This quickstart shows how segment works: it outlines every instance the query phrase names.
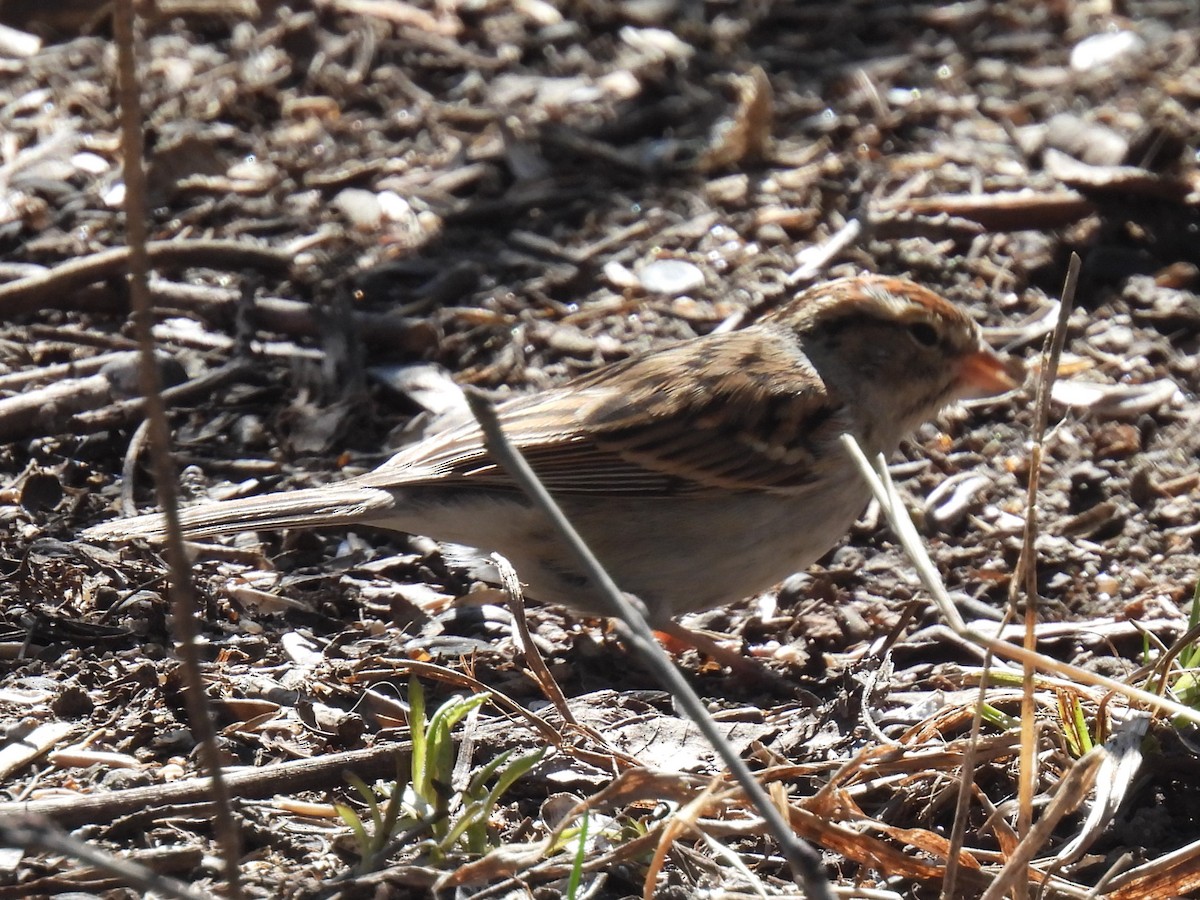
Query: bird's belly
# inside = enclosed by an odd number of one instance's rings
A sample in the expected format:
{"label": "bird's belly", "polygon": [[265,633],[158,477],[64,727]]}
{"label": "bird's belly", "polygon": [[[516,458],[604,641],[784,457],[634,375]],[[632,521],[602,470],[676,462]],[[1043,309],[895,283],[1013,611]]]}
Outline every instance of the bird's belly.
{"label": "bird's belly", "polygon": [[680,504],[675,511],[657,509],[653,504],[629,512],[627,529],[613,538],[596,537],[594,548],[601,559],[613,559],[612,573],[620,586],[642,598],[658,622],[685,613],[720,606],[764,590],[814,562],[840,539],[865,505],[865,496],[850,499],[811,497],[801,504],[787,498],[747,496],[744,505],[732,510],[728,504],[699,501],[666,501]]}
{"label": "bird's belly", "polygon": [[[562,508],[621,589],[637,595],[646,605],[653,620],[661,622],[683,613],[716,607],[769,588],[789,575],[810,565],[838,541],[864,507],[869,493],[859,480],[851,477],[827,490],[794,497],[748,494],[711,501],[686,498],[634,500],[610,496],[563,498]],[[569,553],[540,514],[517,495],[465,492],[451,509],[443,491],[434,502],[403,504],[390,519],[376,524],[500,552],[512,563],[531,597],[592,614],[607,612]]]}

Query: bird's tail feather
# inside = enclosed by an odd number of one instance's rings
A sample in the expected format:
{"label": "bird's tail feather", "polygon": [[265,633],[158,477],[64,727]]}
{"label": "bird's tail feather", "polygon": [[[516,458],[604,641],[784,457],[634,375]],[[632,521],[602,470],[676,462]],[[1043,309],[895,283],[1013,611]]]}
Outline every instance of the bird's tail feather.
{"label": "bird's tail feather", "polygon": [[[319,488],[281,492],[229,500],[205,502],[181,509],[179,514],[182,529],[187,537],[203,537],[245,531],[305,526],[320,527],[351,524],[371,520],[376,513],[385,513],[395,507],[395,495],[389,490],[349,485],[331,485]],[[110,521],[87,529],[81,535],[88,541],[126,541],[141,538],[162,539],[166,532],[164,515],[157,513]]]}

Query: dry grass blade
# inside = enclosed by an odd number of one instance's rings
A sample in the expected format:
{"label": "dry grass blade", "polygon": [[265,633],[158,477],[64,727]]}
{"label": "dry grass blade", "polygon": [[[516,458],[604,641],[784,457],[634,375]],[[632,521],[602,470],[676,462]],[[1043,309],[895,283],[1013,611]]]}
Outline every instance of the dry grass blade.
{"label": "dry grass blade", "polygon": [[1104,896],[1109,900],[1172,900],[1177,897],[1192,896],[1200,886],[1200,841],[1196,841],[1174,852],[1160,857],[1128,871],[1111,881]]}
{"label": "dry grass blade", "polygon": [[1091,789],[1107,753],[1102,747],[1097,749],[1080,759],[1061,782],[1052,802],[1038,821],[1022,839],[1001,873],[983,894],[981,900],[999,900],[1011,890],[1020,886],[1028,887],[1030,883],[1029,862],[1049,841],[1054,829],[1062,818],[1077,809]]}
{"label": "dry grass blade", "polygon": [[1003,659],[1021,663],[1028,661],[1039,671],[1066,679],[1068,685],[1089,685],[1119,694],[1131,702],[1163,714],[1177,717],[1200,726],[1200,711],[1156,694],[1125,683],[995,639],[967,626],[951,599],[923,545],[916,528],[903,505],[903,499],[890,483],[885,460],[879,459],[875,469],[853,437],[844,434],[842,441],[858,465],[860,472],[867,481],[921,580],[947,624],[961,637]]}
{"label": "dry grass blade", "polygon": [[697,795],[677,810],[664,824],[660,839],[646,872],[643,888],[643,900],[652,900],[655,892],[657,876],[666,862],[668,853],[676,840],[689,831],[698,828],[698,821],[712,805],[719,785],[719,781],[713,780]]}
{"label": "dry grass blade", "polygon": [[[557,826],[543,841],[531,844],[502,846],[478,860],[466,864],[449,873],[439,881],[439,887],[451,887],[478,884],[513,875],[538,863],[559,843],[564,832],[583,814],[595,810],[646,800],[657,802],[665,800],[687,805],[704,789],[704,781],[693,776],[644,768],[624,771],[607,787],[577,804],[565,814]],[[617,860],[631,859],[657,850],[667,823],[661,822],[647,833],[635,839],[621,842],[611,852],[600,859],[591,860],[583,867],[588,871],[597,871]],[[569,867],[550,862],[538,868],[543,873],[559,874]],[[727,802],[728,791],[721,800]]]}
{"label": "dry grass blade", "polygon": [[976,700],[971,711],[971,723],[970,736],[965,748],[951,836],[946,878],[940,897],[944,900],[955,897],[958,883],[960,852],[965,843],[968,816],[971,796],[974,788],[974,777],[977,752],[982,726],[984,705],[989,686],[989,674],[992,670],[993,657],[989,652],[985,657]]}
{"label": "dry grass blade", "polygon": [[544,694],[556,708],[565,723],[578,727],[578,722],[569,707],[565,695],[550,671],[532,637],[525,612],[524,597],[518,575],[509,561],[498,553],[492,553],[492,559],[500,575],[502,586],[507,595],[521,651],[524,653],[527,665]]}
{"label": "dry grass blade", "polygon": [[[860,830],[862,819],[855,823],[855,827],[831,821],[824,815],[815,814],[793,806],[790,810],[790,822],[799,834],[867,868],[885,872],[892,877],[940,884],[946,870],[943,864],[911,855],[887,842]],[[977,891],[985,888],[989,881],[975,864],[967,863],[961,881],[963,885]],[[944,844],[940,855],[944,857],[948,844]]]}
{"label": "dry grass blade", "polygon": [[[897,492],[891,483],[884,460],[879,459],[873,468],[853,439],[847,436],[843,440],[875,494],[885,514],[946,621],[956,633],[1001,658],[1021,662],[1030,673],[1037,671],[1048,672],[1069,680],[1068,685],[1077,691],[1082,684],[1102,687],[1124,697],[1131,702],[1196,723],[1200,718],[1196,710],[1141,689],[1071,666],[1037,653],[1026,647],[1016,647],[968,628],[950,599]],[[1019,892],[1027,890],[1029,883],[1027,861],[1044,842],[1057,819],[1048,812],[1030,830],[1014,851],[1013,862],[1006,870],[1005,883]],[[1064,783],[1074,789],[1095,779],[1095,763],[1091,762],[1083,769],[1082,761],[1070,770]],[[970,873],[960,867],[955,874],[959,880],[958,891],[971,886],[961,880]],[[961,866],[962,853],[954,853],[956,866]],[[988,894],[999,898],[1003,891]],[[1074,798],[1074,792],[1059,796]],[[1025,680],[1032,686],[1034,679],[1030,677]],[[829,847],[830,843],[823,839],[823,845]]]}
{"label": "dry grass blade", "polygon": [[1096,794],[1079,835],[1060,850],[1055,861],[1056,866],[1067,865],[1080,857],[1111,822],[1117,811],[1133,789],[1135,779],[1143,762],[1142,742],[1148,730],[1149,717],[1142,713],[1131,718],[1104,744],[1108,753],[1103,762],[1097,781]]}

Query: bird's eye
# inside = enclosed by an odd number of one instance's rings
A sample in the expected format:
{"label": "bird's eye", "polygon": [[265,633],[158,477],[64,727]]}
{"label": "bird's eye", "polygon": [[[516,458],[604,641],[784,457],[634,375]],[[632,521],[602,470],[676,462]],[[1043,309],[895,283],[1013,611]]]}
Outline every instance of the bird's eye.
{"label": "bird's eye", "polygon": [[909,332],[914,341],[920,345],[926,347],[933,347],[939,342],[939,333],[934,327],[926,322],[916,322],[909,325]]}

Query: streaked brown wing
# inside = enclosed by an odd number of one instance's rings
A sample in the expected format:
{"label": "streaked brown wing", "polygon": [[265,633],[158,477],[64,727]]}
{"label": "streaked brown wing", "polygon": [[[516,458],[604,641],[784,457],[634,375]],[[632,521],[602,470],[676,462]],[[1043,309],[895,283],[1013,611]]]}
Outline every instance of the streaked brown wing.
{"label": "streaked brown wing", "polygon": [[[610,366],[559,389],[505,403],[498,410],[502,424],[552,494],[603,493],[644,497],[685,495],[710,488],[788,491],[803,487],[817,476],[818,459],[829,457],[823,448],[845,429],[841,408],[794,347],[767,330],[752,328],[742,332],[711,336]],[[486,452],[477,426],[472,423],[415,445],[361,480],[368,485],[380,486],[462,480],[473,485],[512,488],[512,483]]]}

